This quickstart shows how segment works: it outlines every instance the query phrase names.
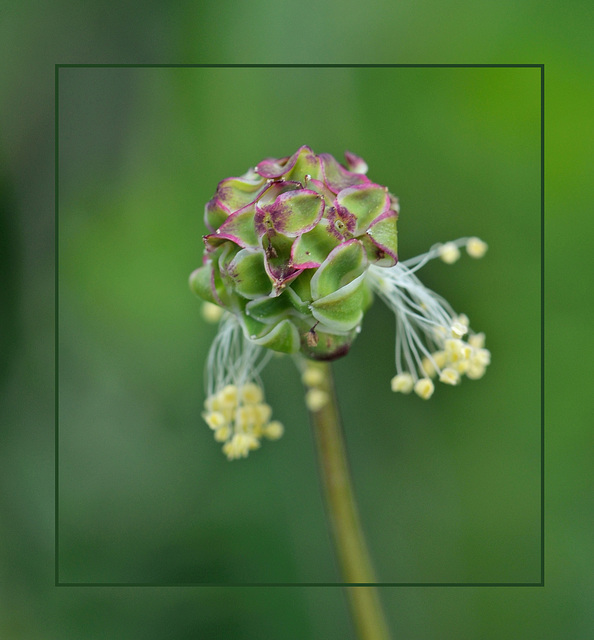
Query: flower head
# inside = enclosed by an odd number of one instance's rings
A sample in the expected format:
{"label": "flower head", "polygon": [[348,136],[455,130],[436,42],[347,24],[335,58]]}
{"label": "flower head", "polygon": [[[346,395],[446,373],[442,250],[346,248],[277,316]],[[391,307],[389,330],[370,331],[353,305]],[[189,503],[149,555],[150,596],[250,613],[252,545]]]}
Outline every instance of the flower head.
{"label": "flower head", "polygon": [[204,236],[205,250],[202,266],[191,275],[190,282],[194,291],[204,299],[232,313],[238,320],[246,336],[255,344],[284,353],[302,353],[308,358],[329,360],[345,355],[356,335],[372,296],[365,275],[369,265],[390,266],[397,263],[397,201],[386,188],[370,181],[365,174],[367,167],[363,160],[351,153],[346,154],[348,169],[328,154],[317,154],[304,145],[291,156],[280,159],[267,158],[239,178],[227,178],[219,183],[215,195],[205,206],[205,222],[211,232]]}
{"label": "flower head", "polygon": [[[430,258],[439,256],[448,264],[459,259],[461,245],[474,257],[482,257],[487,245],[477,238],[447,243],[414,260],[398,264],[397,237],[398,200],[384,187],[366,178],[367,164],[359,157],[346,151],[346,167],[329,154],[317,154],[304,145],[292,155],[279,159],[267,158],[241,176],[221,180],[212,199],[205,206],[205,222],[210,231],[204,238],[203,265],[190,275],[190,288],[206,302],[204,317],[215,322],[222,313],[219,332],[211,348],[207,366],[207,395],[204,418],[229,460],[243,457],[260,446],[261,438],[278,439],[284,430],[279,421],[271,421],[271,408],[265,403],[259,373],[273,351],[298,355],[313,360],[333,360],[346,354],[360,329],[363,317],[376,292],[395,312],[397,324],[396,349],[396,376],[392,381],[393,390],[428,398],[433,394],[433,377],[447,384],[457,384],[462,376],[480,378],[488,362],[487,352],[468,328],[466,316],[456,316],[444,300],[424,287],[414,274]],[[315,384],[308,391],[307,404],[311,411],[319,410],[326,400]]]}

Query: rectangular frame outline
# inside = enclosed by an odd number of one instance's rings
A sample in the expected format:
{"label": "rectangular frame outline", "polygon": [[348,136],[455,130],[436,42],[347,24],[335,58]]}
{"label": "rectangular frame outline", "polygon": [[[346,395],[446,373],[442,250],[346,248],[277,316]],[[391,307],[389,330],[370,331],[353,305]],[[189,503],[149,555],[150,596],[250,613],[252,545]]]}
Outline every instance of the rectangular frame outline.
{"label": "rectangular frame outline", "polygon": [[[351,587],[355,586],[396,587],[545,587],[545,427],[544,423],[545,407],[544,387],[545,365],[545,277],[544,239],[545,229],[544,221],[545,203],[545,64],[127,64],[113,64],[55,63],[55,70],[55,222],[54,226],[55,234],[55,393],[55,476],[54,497],[55,501],[54,564],[56,587]],[[541,283],[541,387],[540,391],[541,427],[541,541],[541,582],[452,583],[446,582],[413,582],[344,583],[340,582],[320,583],[293,582],[289,583],[220,583],[98,582],[60,582],[59,577],[59,72],[60,68],[536,68],[540,68],[541,136],[540,170],[541,180],[541,245],[540,249]]]}

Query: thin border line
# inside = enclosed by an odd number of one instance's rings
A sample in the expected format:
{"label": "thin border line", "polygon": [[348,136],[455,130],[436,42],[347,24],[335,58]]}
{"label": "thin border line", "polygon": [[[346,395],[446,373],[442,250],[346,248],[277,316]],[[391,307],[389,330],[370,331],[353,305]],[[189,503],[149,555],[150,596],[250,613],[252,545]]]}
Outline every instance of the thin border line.
{"label": "thin border line", "polygon": [[336,582],[322,583],[293,582],[289,583],[208,583],[133,583],[121,583],[117,582],[109,583],[62,582],[55,586],[62,587],[84,587],[88,588],[99,587],[124,587],[133,588],[144,587],[151,588],[216,587],[220,588],[235,587],[264,587],[268,588],[273,587],[384,587],[465,587],[469,588],[478,587],[538,587],[542,586],[540,582],[530,583],[415,583],[340,583]]}
{"label": "thin border line", "polygon": [[146,63],[142,64],[126,63],[119,64],[101,63],[92,64],[76,63],[57,63],[56,66],[62,68],[543,68],[542,64],[455,64],[354,64],[329,64],[324,63],[314,64],[234,64],[230,63],[212,64],[170,64]]}
{"label": "thin border line", "polygon": [[54,230],[55,236],[54,240],[55,260],[55,386],[55,501],[55,586],[59,586],[59,457],[59,303],[59,263],[59,241],[59,219],[58,215],[59,205],[59,65],[56,65],[55,72],[55,148],[54,152],[55,158],[55,221]]}
{"label": "thin border line", "polygon": [[545,585],[545,428],[544,424],[545,418],[545,391],[544,387],[545,373],[545,253],[544,249],[545,227],[544,221],[545,207],[545,92],[544,64],[541,68],[541,587]]}
{"label": "thin border line", "polygon": [[[544,300],[545,280],[544,276],[545,264],[544,260],[545,164],[544,146],[545,142],[545,109],[544,64],[131,64],[109,64],[55,63],[55,70],[55,587],[150,587],[154,588],[175,587],[351,587],[356,586],[401,587],[544,587],[545,583],[545,410],[544,386],[545,365]],[[165,583],[107,582],[103,583],[81,582],[59,582],[59,348],[59,312],[58,303],[59,269],[58,240],[59,218],[59,72],[60,68],[540,68],[541,90],[541,578],[541,582],[463,583],[390,582],[372,583],[281,583]]]}

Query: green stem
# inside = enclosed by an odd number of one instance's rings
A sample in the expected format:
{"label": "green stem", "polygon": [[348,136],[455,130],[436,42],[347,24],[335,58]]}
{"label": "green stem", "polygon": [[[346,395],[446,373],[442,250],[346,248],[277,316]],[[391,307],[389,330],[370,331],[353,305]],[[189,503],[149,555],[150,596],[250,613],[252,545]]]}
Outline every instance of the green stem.
{"label": "green stem", "polygon": [[[331,367],[329,363],[308,361],[308,368],[317,370],[321,373],[313,386],[309,386],[306,398],[316,442],[321,478],[336,551],[344,582],[362,585],[373,585],[376,579],[360,522],[351,481]],[[351,612],[360,640],[389,640],[390,636],[381,605],[377,588],[373,586],[353,586],[346,588]]]}

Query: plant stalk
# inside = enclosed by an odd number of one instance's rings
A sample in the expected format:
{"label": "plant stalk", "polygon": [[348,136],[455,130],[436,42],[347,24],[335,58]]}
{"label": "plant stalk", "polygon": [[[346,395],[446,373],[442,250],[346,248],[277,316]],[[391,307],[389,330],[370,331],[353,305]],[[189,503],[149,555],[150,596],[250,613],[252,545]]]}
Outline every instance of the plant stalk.
{"label": "plant stalk", "polygon": [[316,443],[321,480],[335,548],[344,582],[356,584],[345,588],[348,597],[351,613],[358,637],[362,640],[390,640],[390,635],[381,604],[377,587],[373,586],[376,580],[369,552],[365,541],[352,486],[331,367],[329,363],[308,361],[307,368],[320,371],[316,385],[308,388],[307,394],[317,393],[325,402],[307,402]]}

